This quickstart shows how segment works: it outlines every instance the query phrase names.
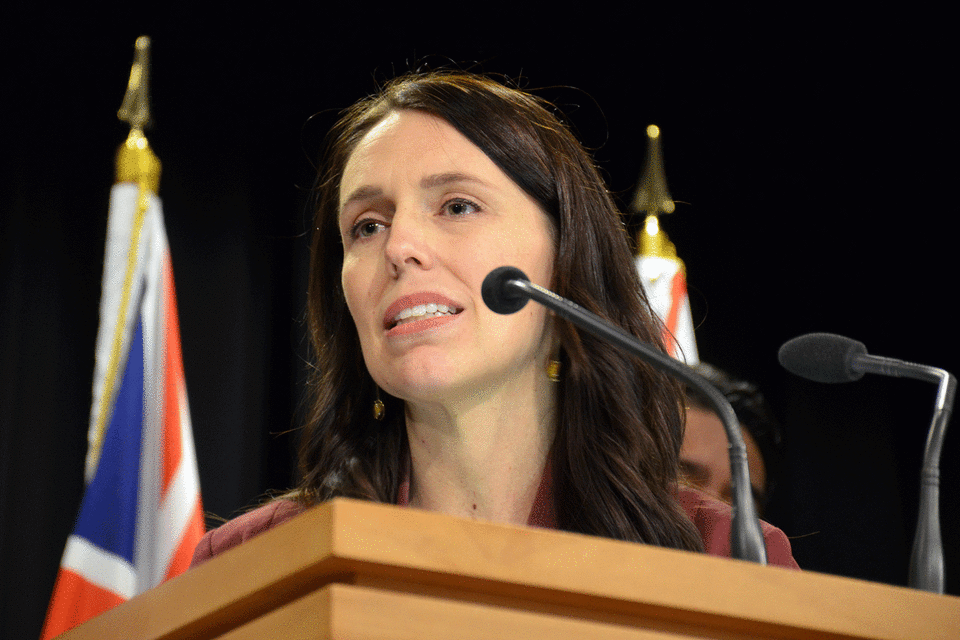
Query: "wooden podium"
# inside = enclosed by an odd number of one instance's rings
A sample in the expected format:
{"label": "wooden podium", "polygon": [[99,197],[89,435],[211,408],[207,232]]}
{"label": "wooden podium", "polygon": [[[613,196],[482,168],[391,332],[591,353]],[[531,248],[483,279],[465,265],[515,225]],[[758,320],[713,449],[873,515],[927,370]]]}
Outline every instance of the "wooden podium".
{"label": "wooden podium", "polygon": [[656,639],[685,638],[874,638],[893,639],[960,638],[960,598],[820,574],[808,573],[575,534],[479,522],[411,509],[347,500],[334,499],[60,636],[70,640],[202,640],[358,638],[449,639],[496,638]]}

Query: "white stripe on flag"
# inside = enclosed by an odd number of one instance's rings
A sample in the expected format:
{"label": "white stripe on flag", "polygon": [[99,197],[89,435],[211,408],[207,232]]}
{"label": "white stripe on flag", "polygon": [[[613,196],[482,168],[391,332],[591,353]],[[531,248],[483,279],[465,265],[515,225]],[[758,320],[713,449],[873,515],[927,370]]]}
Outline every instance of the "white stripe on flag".
{"label": "white stripe on flag", "polygon": [[97,586],[117,594],[126,600],[136,595],[136,574],[132,565],[127,561],[92,544],[84,538],[72,534],[68,539],[61,564],[62,568],[71,570]]}
{"label": "white stripe on flag", "polygon": [[[683,295],[681,300],[674,300],[674,278],[678,276],[683,277],[680,260],[655,256],[642,256],[636,257],[636,263],[647,298],[653,311],[665,325],[673,308],[677,307],[676,326],[667,328],[673,339],[667,339],[667,349],[671,356],[690,365],[699,364],[699,359],[688,295]],[[671,344],[672,340],[676,340],[675,347]]]}
{"label": "white stripe on flag", "polygon": [[141,304],[144,345],[144,421],[142,438],[134,560],[138,578],[138,593],[154,587],[162,581],[165,568],[158,565],[157,533],[166,525],[158,517],[159,512],[163,446],[163,387],[164,325],[166,320],[162,306],[162,266],[167,247],[161,204],[158,200],[151,202],[149,217],[144,224],[147,236],[144,245],[144,286]]}

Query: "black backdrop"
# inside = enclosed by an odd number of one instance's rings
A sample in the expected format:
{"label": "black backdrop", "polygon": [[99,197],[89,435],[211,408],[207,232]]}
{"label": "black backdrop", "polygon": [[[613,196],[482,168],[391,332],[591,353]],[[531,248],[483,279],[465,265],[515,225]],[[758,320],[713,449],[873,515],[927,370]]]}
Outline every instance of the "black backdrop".
{"label": "black backdrop", "polygon": [[[78,9],[5,10],[0,47],[3,81],[0,253],[2,296],[0,323],[0,636],[36,637],[63,548],[80,500],[107,206],[115,150],[128,131],[116,118],[138,34],[153,36],[153,129],[147,133],[164,166],[161,191],[177,281],[184,356],[205,508],[228,518],[270,489],[287,488],[302,379],[306,206],[318,141],[340,109],[405,69],[450,62],[508,76],[558,104],[601,164],[613,192],[628,203],[641,169],[645,126],[661,126],[668,183],[679,208],[662,222],[686,263],[701,357],[760,383],[785,424],[789,457],[785,478],[768,515],[792,537],[796,558],[808,569],[904,585],[916,506],[920,460],[935,391],[929,383],[875,378],[837,387],[803,382],[779,369],[775,353],[781,342],[807,331],[834,331],[864,340],[871,352],[957,370],[960,359],[953,337],[954,203],[949,196],[955,131],[947,128],[951,76],[942,16],[740,12],[660,16],[642,8],[569,17],[559,29],[531,16],[418,11],[417,16],[382,16],[374,10],[281,9],[275,4],[249,15],[209,10],[93,13]],[[944,450],[942,503],[949,591],[960,594],[959,439],[953,435]]]}

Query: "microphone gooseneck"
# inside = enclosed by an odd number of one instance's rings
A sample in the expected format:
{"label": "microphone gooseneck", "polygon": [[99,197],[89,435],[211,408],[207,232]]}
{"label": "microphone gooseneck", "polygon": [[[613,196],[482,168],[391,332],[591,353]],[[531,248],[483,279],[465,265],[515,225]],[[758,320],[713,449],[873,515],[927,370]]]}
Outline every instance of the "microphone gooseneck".
{"label": "microphone gooseneck", "polygon": [[529,298],[536,301],[590,334],[610,342],[659,369],[702,391],[723,423],[730,443],[732,503],[731,554],[734,558],[766,564],[767,559],[765,543],[750,485],[746,448],[736,416],[730,404],[720,391],[688,366],[641,342],[634,336],[607,322],[573,302],[531,282],[523,272],[513,267],[501,267],[492,271],[484,280],[481,291],[485,303],[496,313],[507,314],[519,311]]}
{"label": "microphone gooseneck", "polygon": [[945,589],[944,561],[940,527],[939,506],[939,463],[946,429],[952,410],[956,389],[956,378],[943,369],[868,354],[864,344],[846,337],[828,333],[811,333],[789,340],[779,350],[778,357],[782,366],[792,373],[814,381],[829,383],[838,383],[858,380],[866,373],[917,379],[937,383],[938,391],[933,419],[927,437],[921,473],[920,503],[916,531],[911,554],[908,585],[912,587],[941,594]]}

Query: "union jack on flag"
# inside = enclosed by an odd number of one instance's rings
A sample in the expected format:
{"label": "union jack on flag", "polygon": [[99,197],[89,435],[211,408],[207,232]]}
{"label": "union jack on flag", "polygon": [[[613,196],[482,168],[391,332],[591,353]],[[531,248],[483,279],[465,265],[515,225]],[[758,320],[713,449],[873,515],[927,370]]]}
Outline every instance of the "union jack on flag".
{"label": "union jack on flag", "polygon": [[171,260],[159,198],[142,184],[126,182],[113,186],[109,214],[86,467],[86,488],[75,527],[67,542],[43,631],[42,640],[51,638],[184,571],[204,530],[199,481],[185,387]]}

